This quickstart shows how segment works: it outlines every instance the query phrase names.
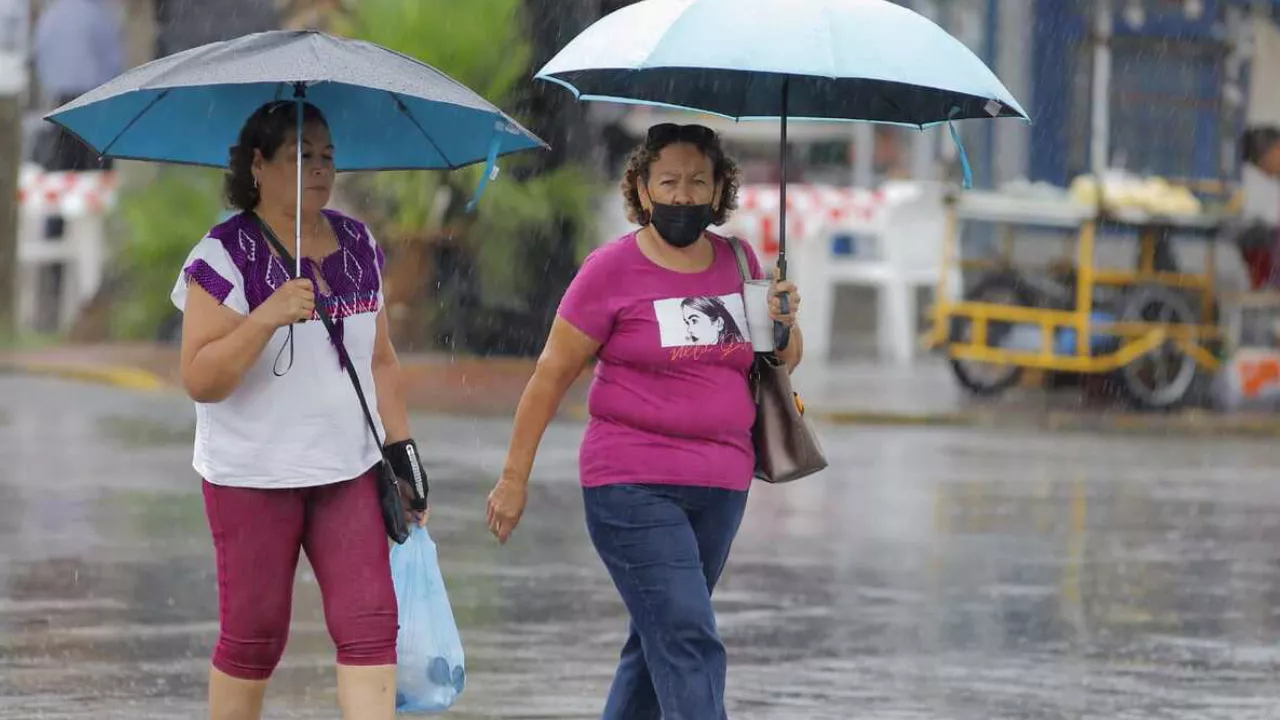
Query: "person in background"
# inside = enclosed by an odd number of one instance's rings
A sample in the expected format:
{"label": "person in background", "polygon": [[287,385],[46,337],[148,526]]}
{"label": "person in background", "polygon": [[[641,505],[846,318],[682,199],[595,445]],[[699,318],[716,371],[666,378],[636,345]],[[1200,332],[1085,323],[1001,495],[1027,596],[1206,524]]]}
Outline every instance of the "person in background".
{"label": "person in background", "polygon": [[[303,106],[304,136],[297,139],[297,104],[289,99],[265,104],[248,118],[231,153],[225,195],[237,214],[216,226],[190,251],[170,298],[184,316],[181,343],[181,381],[197,408],[193,466],[200,475],[217,564],[220,630],[209,679],[210,720],[258,720],[268,681],[283,653],[289,633],[294,582],[300,552],[305,551],[320,588],[327,627],[336,646],[338,698],[344,720],[393,720],[395,713],[398,613],[375,469],[384,452],[401,480],[422,480],[421,490],[401,481],[406,506],[426,507],[425,475],[410,431],[397,356],[390,339],[382,289],[383,253],[363,222],[326,209],[335,179],[334,148],[326,120],[316,106]],[[264,228],[291,240],[298,220],[302,229],[303,277],[292,279],[294,266],[273,252]],[[359,378],[385,446],[379,452],[346,371],[348,361]],[[346,354],[341,354],[315,310],[320,303],[327,309]],[[297,145],[303,143],[302,218],[297,218]]]}
{"label": "person in background", "polygon": [[1280,177],[1280,129],[1274,126],[1266,125],[1247,128],[1242,138],[1241,145],[1241,151],[1243,159],[1273,178]]}
{"label": "person in background", "polygon": [[[51,0],[40,13],[35,26],[35,66],[45,103],[57,107],[114,78],[124,70],[122,39],[118,10],[113,0]],[[49,124],[37,145],[37,161],[49,171],[107,170],[112,167],[111,159],[100,159],[90,148],[59,126]]]}
{"label": "person in background", "polygon": [[[1236,241],[1249,274],[1251,288],[1276,287],[1279,279],[1275,262],[1277,247],[1277,229],[1271,224],[1256,219],[1240,229],[1236,236]],[[1280,129],[1273,126],[1254,126],[1246,129],[1241,141],[1241,155],[1243,160],[1252,165],[1272,180],[1280,179]],[[1280,198],[1276,198],[1274,202],[1280,202]]]}
{"label": "person in background", "polygon": [[[590,420],[579,453],[588,534],[630,613],[630,628],[603,715],[608,720],[724,720],[727,658],[717,627],[711,598],[744,514],[756,460],[751,433],[757,411],[747,377],[755,356],[743,319],[743,279],[731,241],[706,231],[710,225],[722,225],[736,206],[740,178],[737,165],[724,153],[719,136],[703,125],[655,125],[629,159],[621,191],[631,220],[642,227],[598,248],[587,258],[562,299],[543,353],[519,403],[505,466],[487,502],[488,529],[505,544],[523,516],[534,459],[542,437],[569,387],[593,358],[598,360],[589,400]],[[795,322],[800,299],[792,282],[774,283],[770,315],[793,329],[791,343],[778,355],[792,370],[801,360],[803,342]],[[689,332],[692,307],[704,324],[717,319],[707,334]],[[764,278],[755,253],[743,246],[753,278]],[[781,313],[778,292],[789,296],[791,312]]]}

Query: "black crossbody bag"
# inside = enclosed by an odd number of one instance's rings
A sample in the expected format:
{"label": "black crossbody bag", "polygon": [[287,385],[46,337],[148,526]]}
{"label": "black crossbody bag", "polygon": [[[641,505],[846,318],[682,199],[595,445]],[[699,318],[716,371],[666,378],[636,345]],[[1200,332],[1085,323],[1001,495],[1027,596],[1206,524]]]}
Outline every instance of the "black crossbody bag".
{"label": "black crossbody bag", "polygon": [[[383,444],[357,374],[343,343],[337,334],[332,320],[322,302],[316,302],[316,311],[325,327],[339,356],[356,393],[368,427],[379,450],[380,456],[376,471],[381,510],[386,531],[390,539],[402,545],[409,537],[409,529],[405,514],[404,502],[400,492],[399,481],[383,450]],[[289,268],[296,268],[295,260],[266,223],[254,213],[253,217],[279,256],[287,262]],[[295,273],[291,272],[291,277],[295,277]]]}

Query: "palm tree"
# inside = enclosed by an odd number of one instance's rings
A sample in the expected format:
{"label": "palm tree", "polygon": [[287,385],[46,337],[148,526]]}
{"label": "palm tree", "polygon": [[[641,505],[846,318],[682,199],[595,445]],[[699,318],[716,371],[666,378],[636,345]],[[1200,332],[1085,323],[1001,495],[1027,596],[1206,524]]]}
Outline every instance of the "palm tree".
{"label": "palm tree", "polygon": [[[387,303],[399,341],[421,346],[431,337],[449,336],[455,344],[480,346],[459,335],[475,334],[487,319],[501,335],[523,328],[530,333],[514,350],[528,352],[530,343],[543,334],[545,317],[530,323],[530,301],[545,283],[545,274],[535,258],[553,256],[555,246],[569,241],[576,250],[590,231],[595,184],[582,164],[567,163],[551,169],[539,168],[537,152],[505,160],[499,180],[491,184],[476,214],[467,213],[464,206],[476,190],[482,168],[475,167],[451,173],[395,172],[353,178],[350,189],[369,198],[361,206],[388,248]],[[427,62],[501,107],[513,108],[530,81],[534,49],[528,37],[523,0],[362,0],[333,18],[333,30],[361,38]],[[475,306],[477,295],[498,310]]]}

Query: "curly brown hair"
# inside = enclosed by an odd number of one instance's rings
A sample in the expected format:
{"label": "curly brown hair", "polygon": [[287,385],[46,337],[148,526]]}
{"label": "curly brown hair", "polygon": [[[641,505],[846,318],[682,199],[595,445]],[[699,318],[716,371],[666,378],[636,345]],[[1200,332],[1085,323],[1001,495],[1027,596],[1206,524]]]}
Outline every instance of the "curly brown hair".
{"label": "curly brown hair", "polygon": [[[628,220],[641,226],[650,224],[650,215],[642,205],[639,192],[639,184],[648,182],[650,169],[663,150],[672,144],[685,143],[693,145],[712,161],[714,181],[722,186],[720,202],[714,213],[713,225],[723,225],[738,206],[738,195],[741,183],[741,175],[737,163],[726,154],[718,134],[701,126],[686,126],[667,133],[653,132],[659,128],[674,128],[668,125],[652,128],[645,141],[633,150],[628,160],[620,187],[625,202]],[[686,128],[701,131],[692,133],[678,132]]]}

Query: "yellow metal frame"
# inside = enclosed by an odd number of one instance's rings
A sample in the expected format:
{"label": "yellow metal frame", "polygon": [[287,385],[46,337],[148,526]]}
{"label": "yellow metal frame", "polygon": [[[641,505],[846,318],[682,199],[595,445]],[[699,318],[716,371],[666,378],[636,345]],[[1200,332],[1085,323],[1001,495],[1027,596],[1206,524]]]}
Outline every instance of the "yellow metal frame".
{"label": "yellow metal frame", "polygon": [[[924,340],[932,351],[944,347],[949,358],[1045,370],[1091,374],[1115,371],[1170,340],[1202,367],[1215,373],[1221,362],[1204,344],[1221,336],[1221,330],[1215,325],[1136,323],[1100,323],[1092,320],[1094,289],[1099,286],[1130,286],[1140,284],[1158,284],[1199,291],[1203,317],[1212,317],[1215,300],[1215,250],[1213,240],[1205,240],[1207,259],[1204,274],[1160,272],[1155,269],[1155,252],[1159,230],[1153,226],[1138,229],[1141,248],[1139,267],[1133,271],[1095,268],[1095,249],[1100,219],[1085,220],[1076,235],[1077,309],[1068,311],[965,301],[955,302],[948,300],[950,279],[954,268],[1005,267],[1012,266],[1012,225],[1005,224],[1002,258],[999,262],[960,261],[958,248],[961,219],[955,203],[949,203],[940,278],[933,310],[933,327]],[[1034,325],[1041,329],[1041,346],[1038,352],[988,347],[988,328],[991,321]],[[1122,337],[1122,343],[1114,353],[1094,356],[1091,352],[1091,335],[1097,332]],[[1077,339],[1074,355],[1054,353],[1054,339],[1059,328],[1073,328]],[[973,323],[972,339],[967,343],[950,341],[952,319],[965,318]]]}

